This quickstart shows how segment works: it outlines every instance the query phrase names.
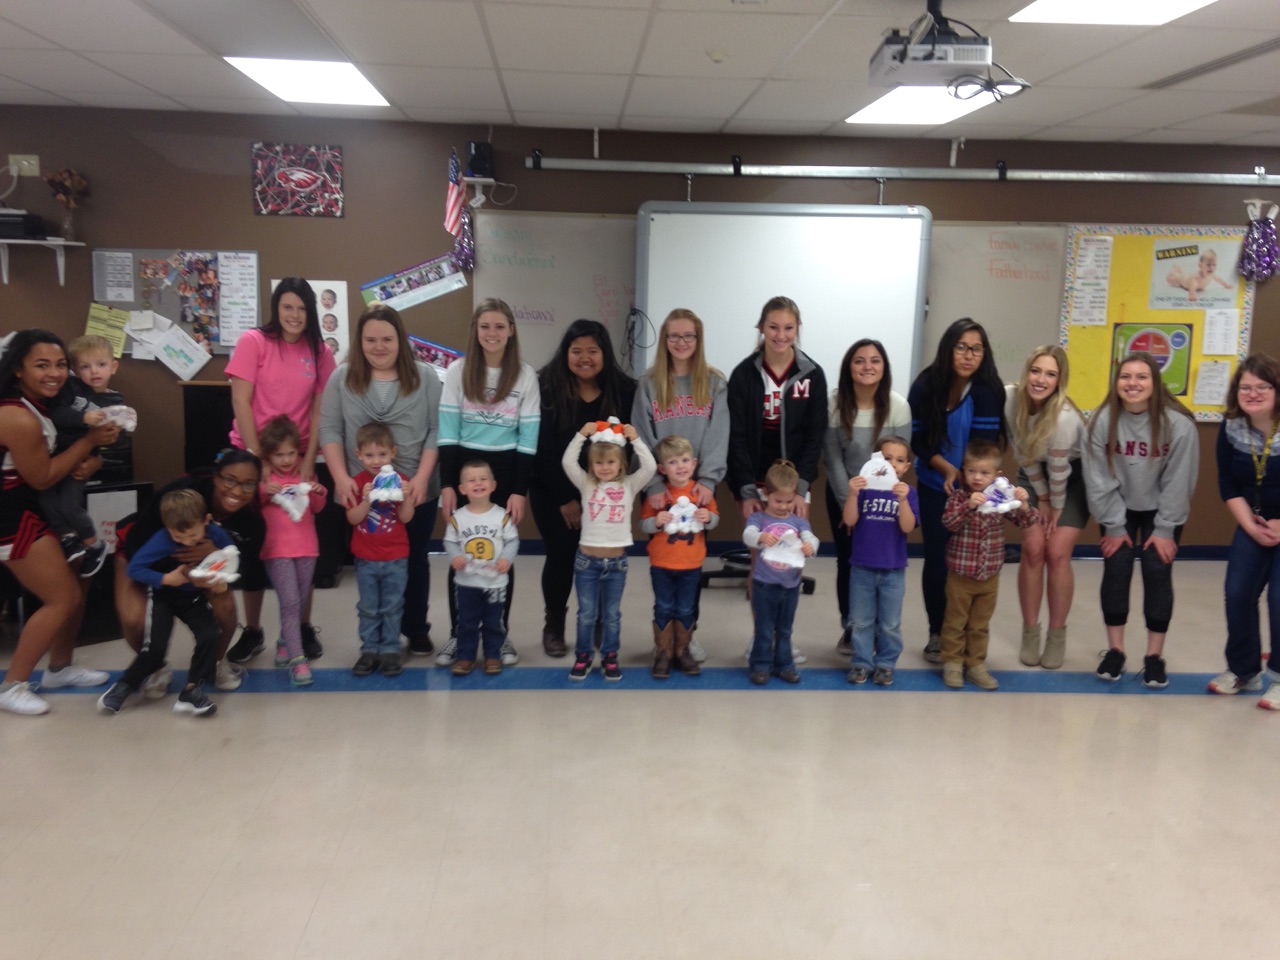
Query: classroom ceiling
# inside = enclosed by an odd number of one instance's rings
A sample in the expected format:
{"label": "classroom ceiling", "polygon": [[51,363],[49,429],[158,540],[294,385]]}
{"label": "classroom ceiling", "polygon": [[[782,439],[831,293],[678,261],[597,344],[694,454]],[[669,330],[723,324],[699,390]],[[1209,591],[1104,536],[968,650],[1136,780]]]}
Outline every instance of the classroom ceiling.
{"label": "classroom ceiling", "polygon": [[[1222,0],[1162,27],[1071,26],[1010,23],[1007,18],[1030,0],[945,0],[942,12],[992,38],[995,60],[1034,85],[1028,92],[940,127],[850,126],[842,120],[883,93],[868,83],[867,64],[885,30],[906,27],[926,8],[923,0],[377,0],[0,0],[0,103],[257,114],[325,116],[546,127],[706,133],[1047,140],[1280,146],[1280,0]],[[220,60],[223,55],[352,60],[392,104],[384,109],[285,104]],[[1158,81],[1205,65],[1210,69],[1167,86]]]}

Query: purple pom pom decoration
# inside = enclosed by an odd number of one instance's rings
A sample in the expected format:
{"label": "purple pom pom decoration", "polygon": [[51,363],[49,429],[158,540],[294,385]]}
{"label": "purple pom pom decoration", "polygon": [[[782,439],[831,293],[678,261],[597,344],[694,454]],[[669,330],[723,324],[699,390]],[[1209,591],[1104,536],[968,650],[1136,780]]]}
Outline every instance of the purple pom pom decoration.
{"label": "purple pom pom decoration", "polygon": [[1246,233],[1239,265],[1239,272],[1249,281],[1264,282],[1275,274],[1280,263],[1280,249],[1277,244],[1277,235],[1275,219],[1277,207],[1273,205],[1265,217],[1261,215],[1262,200],[1246,201],[1251,221]]}
{"label": "purple pom pom decoration", "polygon": [[461,229],[455,243],[451,258],[460,270],[469,272],[474,270],[475,264],[475,251],[473,233],[473,221],[470,207],[464,204],[461,213]]}

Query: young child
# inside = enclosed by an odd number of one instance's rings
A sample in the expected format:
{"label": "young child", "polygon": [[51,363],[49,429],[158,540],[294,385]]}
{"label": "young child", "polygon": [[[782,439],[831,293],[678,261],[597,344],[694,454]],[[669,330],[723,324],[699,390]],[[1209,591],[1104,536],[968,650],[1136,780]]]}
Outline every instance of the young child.
{"label": "young child", "polygon": [[[648,548],[654,597],[654,623],[655,651],[652,675],[658,679],[669,678],[673,659],[679,671],[687,675],[699,675],[701,669],[690,648],[697,604],[702,564],[706,556],[706,531],[717,527],[719,516],[714,498],[704,507],[694,507],[698,462],[690,439],[672,433],[658,441],[654,450],[658,471],[665,479],[661,506],[655,507],[651,497],[643,502],[641,514],[641,530],[650,536]],[[673,512],[680,497],[685,497],[689,505],[679,517]],[[690,529],[690,515],[697,529]]]}
{"label": "young child", "polygon": [[892,686],[896,664],[903,647],[901,621],[907,561],[906,537],[916,526],[919,507],[916,491],[901,480],[913,462],[909,441],[898,435],[881,437],[877,448],[898,479],[890,490],[868,488],[868,478],[860,475],[848,479],[849,494],[843,509],[843,521],[850,531],[849,630],[854,651],[847,682],[863,685],[872,674],[875,685]]}
{"label": "young child", "polygon": [[299,472],[301,460],[301,435],[296,423],[281,414],[266,421],[258,435],[259,449],[268,469],[260,491],[266,534],[260,554],[277,595],[280,611],[281,636],[276,645],[276,667],[289,667],[291,684],[298,687],[310,685],[314,679],[302,645],[303,612],[310,591],[319,551],[315,514],[323,509],[328,492],[319,482],[304,483]]}
{"label": "young child", "polygon": [[1187,291],[1189,302],[1199,301],[1199,295],[1207,289],[1211,281],[1227,289],[1232,289],[1232,284],[1216,274],[1217,262],[1216,250],[1208,249],[1199,257],[1197,273],[1185,273],[1179,264],[1175,264],[1166,279],[1170,286],[1179,287]]}
{"label": "young child", "polygon": [[790,460],[778,459],[766,472],[763,485],[765,510],[750,514],[744,527],[743,540],[748,547],[761,550],[752,568],[751,601],[754,620],[754,635],[750,658],[750,682],[757,685],[766,685],[771,674],[790,684],[800,683],[800,676],[795,666],[791,642],[792,627],[799,597],[804,558],[815,556],[819,543],[807,520],[796,514],[800,476]]}
{"label": "young child", "polygon": [[[352,541],[359,595],[358,610],[361,653],[352,671],[355,676],[368,676],[380,667],[385,676],[396,676],[402,672],[400,645],[400,623],[408,574],[409,541],[405,525],[412,520],[415,508],[411,498],[402,494],[402,499],[374,498],[374,477],[396,457],[397,449],[389,427],[380,423],[367,423],[356,432],[356,455],[364,469],[353,479],[361,493],[361,501],[347,511],[348,521],[354,525]],[[395,473],[400,489],[407,483],[407,478]]]}
{"label": "young child", "polygon": [[[86,335],[72,340],[67,349],[76,377],[69,377],[50,407],[49,414],[58,431],[57,451],[61,452],[83,436],[88,428],[102,423],[105,418],[103,408],[125,404],[123,396],[110,387],[110,381],[117,371],[119,362],[114,358],[110,341],[100,336]],[[100,570],[106,558],[107,544],[98,538],[96,524],[87,511],[85,491],[86,481],[69,476],[40,494],[41,509],[45,519],[59,537],[68,562],[84,556],[80,577],[92,577]],[[111,451],[127,451],[131,442],[129,433],[121,431],[120,438]]]}
{"label": "young child", "polygon": [[194,633],[195,643],[185,687],[174,706],[174,713],[189,713],[197,717],[215,714],[216,706],[204,692],[204,684],[213,684],[221,630],[208,599],[208,594],[226,591],[226,583],[206,587],[189,579],[190,566],[181,564],[174,554],[182,548],[192,546],[207,538],[219,549],[233,545],[232,537],[212,520],[203,497],[193,489],[182,489],[163,494],[160,504],[162,527],[128,560],[128,577],[147,586],[149,616],[140,651],[122,676],[98,701],[99,710],[118,715],[129,695],[138,691],[145,680],[163,667],[175,619],[181,620]]}
{"label": "young child", "polygon": [[487,675],[499,674],[504,669],[500,654],[507,635],[503,620],[510,569],[519,549],[518,529],[504,508],[493,504],[490,498],[497,487],[490,464],[481,460],[470,460],[461,467],[458,487],[469,503],[452,513],[445,530],[444,545],[455,575],[455,595],[458,614],[457,633],[457,658],[451,667],[454,676],[467,676],[474,668],[479,644],[483,635],[484,671]]}
{"label": "young child", "polygon": [[[601,624],[602,670],[607,681],[619,681],[622,675],[617,657],[620,644],[620,607],[628,566],[626,550],[632,543],[631,515],[634,498],[657,470],[653,456],[632,425],[613,423],[589,422],[570,440],[561,461],[566,475],[582,493],[581,535],[575,562],[575,587],[579,603],[574,663],[569,674],[571,680],[584,680],[593,666],[593,646],[597,622]],[[628,476],[624,440],[629,440],[640,464],[635,472]],[[593,441],[588,454],[589,474],[579,466],[579,455],[588,438]]]}
{"label": "young child", "polygon": [[999,476],[1002,453],[998,443],[984,439],[974,439],[966,447],[963,462],[963,484],[959,483],[948,497],[941,522],[952,533],[947,545],[946,607],[941,637],[941,652],[944,684],[951,688],[961,688],[965,678],[984,690],[995,691],[1000,685],[985,665],[989,638],[989,625],[996,603],[1005,546],[1003,524],[1006,519],[1023,528],[1039,522],[1038,512],[1027,504],[1028,494],[1022,487],[1013,487],[1013,497],[1021,506],[1009,512],[983,512],[978,509],[989,499],[984,492]]}

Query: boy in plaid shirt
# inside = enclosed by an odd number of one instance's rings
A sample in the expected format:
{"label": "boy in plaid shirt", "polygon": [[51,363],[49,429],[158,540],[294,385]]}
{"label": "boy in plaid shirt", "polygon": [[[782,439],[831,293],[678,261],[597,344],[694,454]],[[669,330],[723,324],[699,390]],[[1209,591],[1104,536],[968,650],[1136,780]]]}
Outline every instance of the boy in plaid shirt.
{"label": "boy in plaid shirt", "polygon": [[984,491],[1000,476],[1001,448],[988,439],[975,439],[967,446],[963,462],[963,481],[950,493],[941,520],[951,534],[946,550],[947,567],[946,608],[941,636],[941,651],[944,684],[951,688],[962,688],[965,677],[983,690],[997,690],[999,684],[985,665],[989,638],[989,624],[996,605],[1000,572],[1004,559],[1004,519],[1022,528],[1040,522],[1036,509],[1027,505],[1028,494],[1022,487],[1013,487],[1013,497],[1018,506],[1009,512],[982,512],[979,508],[989,500]]}

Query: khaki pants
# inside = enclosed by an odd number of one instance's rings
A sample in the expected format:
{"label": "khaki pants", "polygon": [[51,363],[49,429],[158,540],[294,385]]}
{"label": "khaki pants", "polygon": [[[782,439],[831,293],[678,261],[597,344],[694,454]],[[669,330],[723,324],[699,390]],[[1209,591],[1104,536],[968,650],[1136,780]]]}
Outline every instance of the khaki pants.
{"label": "khaki pants", "polygon": [[967,668],[983,664],[987,655],[989,640],[989,624],[996,607],[999,582],[999,575],[983,580],[977,580],[949,571],[946,582],[946,606],[941,634],[941,662],[962,662]]}

